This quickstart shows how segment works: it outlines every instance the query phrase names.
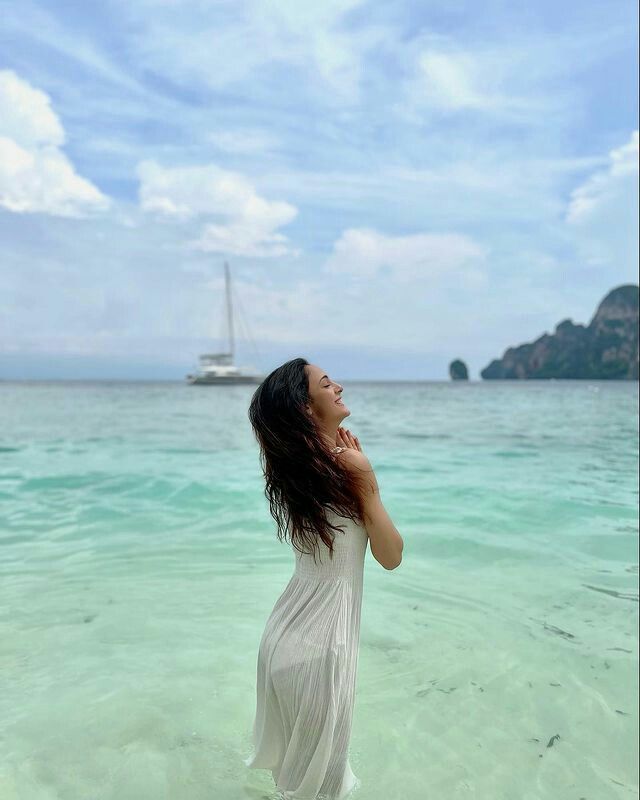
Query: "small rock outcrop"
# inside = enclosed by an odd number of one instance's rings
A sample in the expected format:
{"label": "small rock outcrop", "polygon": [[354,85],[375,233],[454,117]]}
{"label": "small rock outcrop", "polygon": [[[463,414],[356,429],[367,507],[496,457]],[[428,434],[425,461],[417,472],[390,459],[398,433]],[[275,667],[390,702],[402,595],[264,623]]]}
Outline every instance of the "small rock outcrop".
{"label": "small rock outcrop", "polygon": [[461,359],[456,359],[450,363],[449,368],[449,375],[452,380],[468,380],[468,370],[466,365]]}
{"label": "small rock outcrop", "polygon": [[614,288],[602,301],[588,326],[573,323],[569,318],[557,324],[554,334],[544,334],[533,342],[507,349],[502,358],[494,360],[479,373],[483,379],[617,379],[638,380],[639,374],[639,287],[633,283]]}

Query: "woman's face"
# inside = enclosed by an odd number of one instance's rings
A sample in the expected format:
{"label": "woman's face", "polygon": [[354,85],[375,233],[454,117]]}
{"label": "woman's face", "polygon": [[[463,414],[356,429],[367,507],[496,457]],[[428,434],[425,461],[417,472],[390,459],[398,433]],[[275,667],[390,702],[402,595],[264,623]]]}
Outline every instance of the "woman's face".
{"label": "woman's face", "polygon": [[341,399],[342,386],[334,381],[318,366],[310,364],[304,366],[308,377],[309,402],[308,408],[312,413],[314,419],[330,426],[338,424],[351,413]]}

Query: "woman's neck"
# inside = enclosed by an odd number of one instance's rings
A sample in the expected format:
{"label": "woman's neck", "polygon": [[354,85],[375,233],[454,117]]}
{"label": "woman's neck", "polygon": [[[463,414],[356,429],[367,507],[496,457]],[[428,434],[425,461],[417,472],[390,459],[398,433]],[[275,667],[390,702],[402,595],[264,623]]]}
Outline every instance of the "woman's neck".
{"label": "woman's neck", "polygon": [[331,431],[327,431],[327,429],[323,428],[319,431],[320,437],[326,444],[330,449],[335,449],[336,445],[338,426],[336,426],[335,430]]}

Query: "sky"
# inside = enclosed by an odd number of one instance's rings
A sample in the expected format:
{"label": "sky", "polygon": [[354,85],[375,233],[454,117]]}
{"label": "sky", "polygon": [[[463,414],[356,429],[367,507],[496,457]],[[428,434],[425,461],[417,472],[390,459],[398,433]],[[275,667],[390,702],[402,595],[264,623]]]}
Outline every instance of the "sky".
{"label": "sky", "polygon": [[618,285],[638,282],[638,21],[636,3],[625,0],[535,3],[456,0],[328,0],[313,4],[281,0],[104,0],[100,3],[0,1],[0,379],[184,379],[202,353],[226,348],[223,262],[230,263],[236,315],[237,364],[266,372],[299,355],[324,368],[335,379],[448,380],[451,360],[463,359],[471,379],[509,347],[534,340],[566,318],[587,325],[603,297]]}

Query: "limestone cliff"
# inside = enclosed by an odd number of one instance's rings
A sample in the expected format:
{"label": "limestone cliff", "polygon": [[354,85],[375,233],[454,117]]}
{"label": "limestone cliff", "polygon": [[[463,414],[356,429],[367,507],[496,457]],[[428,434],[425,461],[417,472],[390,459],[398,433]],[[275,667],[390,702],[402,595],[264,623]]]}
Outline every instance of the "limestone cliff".
{"label": "limestone cliff", "polygon": [[479,373],[483,379],[623,379],[638,380],[639,370],[639,343],[638,334],[639,312],[639,285],[630,284],[617,287],[607,294],[600,304],[589,325],[575,324],[568,318],[557,325],[554,334],[544,334],[533,342],[507,349],[502,358],[494,360]]}

